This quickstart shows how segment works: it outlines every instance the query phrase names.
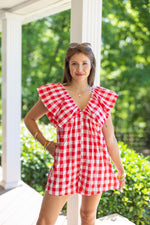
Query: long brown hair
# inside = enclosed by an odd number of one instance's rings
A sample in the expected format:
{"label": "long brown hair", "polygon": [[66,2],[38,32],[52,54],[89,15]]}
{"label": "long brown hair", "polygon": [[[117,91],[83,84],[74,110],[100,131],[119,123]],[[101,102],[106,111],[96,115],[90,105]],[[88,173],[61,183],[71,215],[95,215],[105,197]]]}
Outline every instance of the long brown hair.
{"label": "long brown hair", "polygon": [[93,86],[94,82],[96,66],[96,62],[94,54],[91,48],[91,47],[90,43],[80,43],[82,44],[76,43],[71,43],[68,48],[66,53],[65,60],[64,70],[62,83],[65,83],[69,84],[71,82],[72,78],[70,73],[69,64],[70,59],[74,54],[78,53],[82,53],[87,56],[90,60],[91,64],[91,69],[90,73],[88,77],[88,82],[89,86]]}

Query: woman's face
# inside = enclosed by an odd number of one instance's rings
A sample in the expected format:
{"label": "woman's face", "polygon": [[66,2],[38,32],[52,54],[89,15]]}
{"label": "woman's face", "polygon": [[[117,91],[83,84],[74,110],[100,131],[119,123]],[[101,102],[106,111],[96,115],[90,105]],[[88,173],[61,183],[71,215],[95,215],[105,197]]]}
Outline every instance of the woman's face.
{"label": "woman's face", "polygon": [[81,81],[86,80],[87,82],[87,79],[90,73],[91,69],[91,63],[89,57],[82,53],[78,53],[74,54],[70,59],[69,64],[70,73],[72,77],[72,79],[76,80],[77,81]]}

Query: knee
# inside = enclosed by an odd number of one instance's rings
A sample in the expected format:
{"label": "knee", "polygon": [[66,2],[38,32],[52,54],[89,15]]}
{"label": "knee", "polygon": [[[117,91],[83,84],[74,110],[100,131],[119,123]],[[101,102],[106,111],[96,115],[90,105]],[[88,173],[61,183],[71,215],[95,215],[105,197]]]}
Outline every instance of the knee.
{"label": "knee", "polygon": [[85,224],[90,225],[94,225],[95,223],[96,216],[96,212],[94,211],[89,211],[81,209],[80,211],[81,219],[82,223]]}

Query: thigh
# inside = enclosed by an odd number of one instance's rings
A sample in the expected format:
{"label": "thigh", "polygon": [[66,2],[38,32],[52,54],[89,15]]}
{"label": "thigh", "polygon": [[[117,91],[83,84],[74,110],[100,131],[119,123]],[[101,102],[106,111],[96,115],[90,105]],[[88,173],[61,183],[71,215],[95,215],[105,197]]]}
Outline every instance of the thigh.
{"label": "thigh", "polygon": [[56,221],[59,214],[59,213],[66,202],[68,200],[69,196],[70,195],[64,196],[57,196],[51,195],[46,192],[45,191],[45,195],[44,195],[42,204],[39,216],[39,221],[46,221],[50,223],[54,223]]}
{"label": "thigh", "polygon": [[82,198],[81,209],[84,213],[84,211],[87,212],[92,212],[90,213],[94,212],[92,213],[96,212],[100,199],[102,194],[98,194],[96,195],[87,196],[83,195]]}

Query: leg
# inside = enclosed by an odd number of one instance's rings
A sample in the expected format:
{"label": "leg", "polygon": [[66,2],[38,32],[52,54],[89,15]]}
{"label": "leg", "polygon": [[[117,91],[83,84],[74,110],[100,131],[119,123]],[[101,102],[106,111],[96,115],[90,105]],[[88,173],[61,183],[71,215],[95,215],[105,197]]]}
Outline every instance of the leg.
{"label": "leg", "polygon": [[37,223],[37,225],[54,225],[56,221],[59,214],[59,213],[66,202],[68,200],[69,196],[70,195],[64,196],[55,196],[51,195],[46,192],[45,191],[45,195],[44,195],[42,204],[41,209]]}
{"label": "leg", "polygon": [[82,196],[82,202],[80,211],[81,217],[81,225],[95,225],[96,217],[96,213],[97,209],[101,196],[101,194],[96,194],[98,195],[86,196]]}

